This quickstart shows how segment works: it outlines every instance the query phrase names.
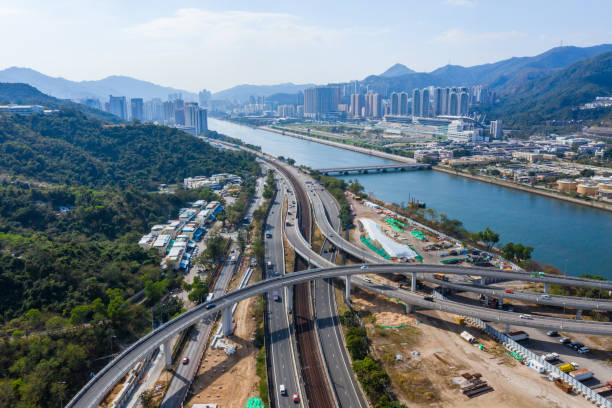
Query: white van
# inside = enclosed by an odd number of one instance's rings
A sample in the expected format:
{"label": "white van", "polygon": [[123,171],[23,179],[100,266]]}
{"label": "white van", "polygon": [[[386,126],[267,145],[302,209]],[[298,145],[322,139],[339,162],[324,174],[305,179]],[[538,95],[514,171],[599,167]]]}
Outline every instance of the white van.
{"label": "white van", "polygon": [[284,396],[288,395],[287,394],[287,391],[284,384],[281,384],[279,388],[280,390],[280,394]]}

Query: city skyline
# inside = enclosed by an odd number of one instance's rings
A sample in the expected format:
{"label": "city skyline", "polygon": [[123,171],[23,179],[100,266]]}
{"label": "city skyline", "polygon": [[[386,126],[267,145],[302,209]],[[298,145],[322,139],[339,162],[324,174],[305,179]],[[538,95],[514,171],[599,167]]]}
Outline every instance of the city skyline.
{"label": "city skyline", "polygon": [[[447,64],[471,66],[517,56],[535,55],[559,44],[585,46],[606,42],[612,33],[604,22],[612,7],[605,3],[591,4],[588,10],[572,2],[530,4],[529,14],[523,13],[521,4],[509,6],[464,0],[443,0],[430,4],[390,2],[384,6],[366,4],[353,8],[342,2],[331,5],[315,2],[311,5],[279,5],[264,1],[255,7],[246,2],[236,2],[231,10],[209,2],[182,1],[176,6],[161,2],[124,4],[110,2],[93,9],[79,3],[64,1],[50,6],[38,1],[25,1],[16,6],[0,4],[0,33],[6,37],[19,33],[20,40],[6,43],[1,67],[23,66],[72,80],[93,80],[112,75],[125,75],[161,84],[189,90],[210,89],[214,92],[244,83],[265,85],[284,82],[325,84],[379,74],[398,61],[414,70],[427,72]],[[401,38],[417,39],[408,43]],[[23,54],[24,47],[33,51]]]}

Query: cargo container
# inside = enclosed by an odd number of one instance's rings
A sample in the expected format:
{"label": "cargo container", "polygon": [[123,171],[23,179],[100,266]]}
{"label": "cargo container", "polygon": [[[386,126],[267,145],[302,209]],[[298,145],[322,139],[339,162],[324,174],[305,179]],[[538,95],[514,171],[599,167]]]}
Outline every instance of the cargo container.
{"label": "cargo container", "polygon": [[587,369],[586,368],[582,368],[569,372],[569,375],[576,379],[578,381],[584,381],[593,377],[593,373]]}
{"label": "cargo container", "polygon": [[544,360],[548,362],[557,360],[559,357],[559,355],[558,354],[553,352],[554,353],[549,353],[545,355],[544,356]]}
{"label": "cargo container", "polygon": [[509,332],[507,336],[511,339],[515,341],[527,340],[529,337],[528,333],[527,333],[523,331],[515,331],[513,332]]}
{"label": "cargo container", "polygon": [[464,331],[460,333],[460,335],[461,337],[471,344],[473,344],[477,342],[477,339],[472,335],[466,331]]}
{"label": "cargo container", "polygon": [[568,373],[575,370],[576,368],[571,364],[569,362],[558,367],[557,368],[561,371],[565,373]]}

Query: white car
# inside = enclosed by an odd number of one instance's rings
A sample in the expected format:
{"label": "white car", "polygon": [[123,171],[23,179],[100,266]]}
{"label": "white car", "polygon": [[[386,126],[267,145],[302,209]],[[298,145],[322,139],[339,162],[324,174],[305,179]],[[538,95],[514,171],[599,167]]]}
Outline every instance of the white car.
{"label": "white car", "polygon": [[540,297],[543,299],[549,299],[552,297],[548,294],[542,294]]}
{"label": "white car", "polygon": [[534,318],[529,314],[520,314],[519,318],[520,317],[522,319],[526,319],[530,320]]}
{"label": "white car", "polygon": [[367,265],[363,265],[359,268],[363,270],[369,269],[368,268],[368,266]]}

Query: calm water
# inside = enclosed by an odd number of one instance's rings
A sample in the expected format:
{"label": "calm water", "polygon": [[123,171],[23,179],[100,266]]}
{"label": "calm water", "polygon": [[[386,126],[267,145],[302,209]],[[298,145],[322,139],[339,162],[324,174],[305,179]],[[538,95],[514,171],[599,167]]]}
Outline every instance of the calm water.
{"label": "calm water", "polygon": [[[435,171],[417,171],[413,172],[347,176],[343,179],[358,179],[368,193],[388,202],[408,202],[411,197],[426,202],[428,207],[462,221],[468,230],[479,231],[488,226],[499,233],[502,242],[514,241],[535,247],[534,258],[554,265],[572,275],[587,273],[600,274],[612,280],[612,213],[472,180]],[[261,147],[266,153],[294,158],[296,162],[313,168],[336,167],[359,164],[372,165],[390,162],[383,159],[261,130],[246,127],[209,118],[209,128]]]}

